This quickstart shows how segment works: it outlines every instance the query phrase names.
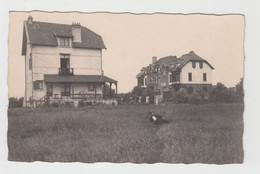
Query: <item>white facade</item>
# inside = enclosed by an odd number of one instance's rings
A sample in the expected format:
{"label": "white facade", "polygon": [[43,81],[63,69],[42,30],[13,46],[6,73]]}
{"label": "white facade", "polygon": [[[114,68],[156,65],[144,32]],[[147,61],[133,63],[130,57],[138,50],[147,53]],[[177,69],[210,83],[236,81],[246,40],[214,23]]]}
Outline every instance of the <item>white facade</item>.
{"label": "white facade", "polygon": [[34,75],[34,79],[41,80],[43,80],[43,74],[58,74],[60,66],[60,55],[63,54],[69,54],[70,56],[70,68],[74,68],[74,75],[101,75],[101,68],[102,70],[101,63],[102,55],[101,50],[93,49],[87,49],[73,48],[69,47],[67,48],[59,47],[37,46],[33,46],[32,49],[32,60]]}
{"label": "white facade", "polygon": [[[180,75],[180,83],[185,84],[212,84],[212,69],[207,63],[203,62],[203,67],[201,68],[200,69],[199,62],[195,62],[196,66],[194,69],[192,66],[192,62],[188,62],[182,69]],[[189,81],[189,73],[193,74],[192,75],[192,79],[193,80]],[[203,80],[203,76],[204,72],[206,75],[206,81]]]}
{"label": "white facade", "polygon": [[[70,68],[74,68],[74,75],[101,75],[102,71],[102,50],[94,49],[84,49],[68,47],[68,48],[62,47],[36,46],[27,44],[27,52],[25,58],[26,63],[25,64],[26,82],[25,101],[29,101],[31,97],[33,100],[38,100],[46,95],[46,85],[47,84],[43,83],[43,89],[39,89],[35,90],[33,88],[33,82],[38,80],[43,81],[44,79],[44,74],[58,74],[60,66],[60,54],[70,54]],[[75,84],[71,85],[71,92],[75,91],[75,93],[79,92],[90,93],[94,93],[94,91],[87,91],[86,85],[88,84]],[[60,86],[57,84],[53,86],[53,94],[60,94]],[[102,86],[97,84],[96,93],[102,95]],[[32,69],[29,68],[29,61],[30,57],[32,60]]]}

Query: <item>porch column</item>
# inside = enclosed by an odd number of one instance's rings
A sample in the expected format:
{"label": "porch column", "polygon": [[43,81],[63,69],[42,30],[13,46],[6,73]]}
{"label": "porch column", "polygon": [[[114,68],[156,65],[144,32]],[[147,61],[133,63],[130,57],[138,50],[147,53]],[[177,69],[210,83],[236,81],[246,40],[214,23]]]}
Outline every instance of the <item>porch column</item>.
{"label": "porch column", "polygon": [[104,98],[105,94],[105,83],[106,85],[105,81],[103,84],[102,82],[102,97],[104,100],[105,96]]}
{"label": "porch column", "polygon": [[112,88],[111,90],[112,83],[110,81],[110,99],[112,96]]}
{"label": "porch column", "polygon": [[96,100],[96,94],[97,92],[96,87],[96,83],[92,84],[94,85],[94,89],[95,93],[94,96]]}
{"label": "porch column", "polygon": [[118,93],[118,89],[117,82],[115,82],[116,90],[116,97]]}

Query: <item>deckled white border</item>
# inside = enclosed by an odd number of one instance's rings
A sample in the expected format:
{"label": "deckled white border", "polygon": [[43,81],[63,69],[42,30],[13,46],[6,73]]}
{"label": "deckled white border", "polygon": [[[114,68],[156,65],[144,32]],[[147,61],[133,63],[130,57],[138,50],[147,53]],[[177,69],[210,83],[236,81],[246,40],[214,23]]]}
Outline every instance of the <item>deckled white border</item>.
{"label": "deckled white border", "polygon": [[[260,89],[260,53],[260,30],[259,9],[260,3],[256,0],[252,0],[248,1],[244,0],[187,0],[162,0],[158,1],[152,0],[129,0],[125,1],[115,0],[96,0],[92,2],[84,0],[66,0],[62,1],[46,0],[10,0],[8,1],[2,1],[0,8],[0,21],[1,25],[0,40],[0,106],[0,173],[24,173],[28,174],[35,173],[39,174],[52,173],[132,173],[189,173],[252,173],[258,173],[260,169],[260,114],[259,110],[260,104]],[[176,164],[156,164],[150,165],[146,164],[142,165],[128,164],[119,164],[101,163],[95,164],[73,163],[44,163],[40,162],[30,163],[7,162],[7,145],[6,141],[7,119],[7,113],[6,115],[8,101],[7,96],[8,89],[7,84],[7,66],[8,49],[7,45],[8,35],[9,10],[22,11],[38,10],[49,11],[70,11],[93,12],[99,11],[116,12],[149,13],[157,12],[174,13],[197,13],[220,14],[237,13],[244,14],[246,22],[245,45],[245,57],[245,108],[244,121],[245,125],[244,138],[244,144],[245,160],[243,165],[216,165],[194,164],[190,165]]]}

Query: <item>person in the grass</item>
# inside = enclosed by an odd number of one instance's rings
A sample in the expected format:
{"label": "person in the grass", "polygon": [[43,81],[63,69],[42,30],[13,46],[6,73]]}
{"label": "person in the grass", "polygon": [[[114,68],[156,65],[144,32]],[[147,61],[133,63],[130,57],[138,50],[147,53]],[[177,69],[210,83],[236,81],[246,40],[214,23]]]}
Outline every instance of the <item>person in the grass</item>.
{"label": "person in the grass", "polygon": [[150,120],[151,122],[156,124],[163,123],[168,123],[168,121],[163,118],[163,117],[159,115],[154,113],[155,112],[150,112],[149,114]]}

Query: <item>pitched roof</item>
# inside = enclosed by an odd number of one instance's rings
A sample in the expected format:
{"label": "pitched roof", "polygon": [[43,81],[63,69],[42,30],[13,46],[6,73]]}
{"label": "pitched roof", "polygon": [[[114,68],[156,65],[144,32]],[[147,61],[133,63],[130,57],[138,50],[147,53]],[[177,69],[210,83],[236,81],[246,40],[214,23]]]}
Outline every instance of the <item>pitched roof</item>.
{"label": "pitched roof", "polygon": [[106,82],[113,83],[117,83],[117,81],[113,79],[106,76],[96,75],[81,75],[63,76],[59,75],[45,74],[44,76],[44,80],[47,82],[102,82],[102,83]]}
{"label": "pitched roof", "polygon": [[182,61],[181,65],[177,68],[181,68],[185,66],[188,62],[193,61],[198,61],[207,63],[213,70],[215,68],[211,65],[204,59],[194,53],[194,51],[191,51],[187,54],[182,55],[180,58],[177,58],[181,61]]}
{"label": "pitched roof", "polygon": [[[178,58],[175,56],[169,56],[161,58],[154,63],[155,66],[163,66],[163,65],[167,67],[172,71],[180,71],[182,67],[184,67],[188,62],[193,61],[205,62],[206,63],[213,69],[214,69],[212,65],[211,65],[204,59],[194,53],[194,51],[191,51],[187,54],[185,54]],[[141,71],[137,76],[138,77],[139,77],[145,73],[142,73],[143,67]],[[150,66],[146,67],[147,68]]]}
{"label": "pitched roof", "polygon": [[158,65],[163,65],[163,64],[172,68],[170,69],[174,71],[176,70],[180,70],[183,67],[189,62],[192,61],[201,61],[206,63],[213,69],[214,69],[207,61],[194,53],[194,51],[191,51],[187,54],[185,54],[178,58],[175,56],[169,56],[161,58],[153,64]]}
{"label": "pitched roof", "polygon": [[154,63],[156,65],[160,65],[165,64],[166,65],[174,61],[176,61],[177,57],[175,56],[169,56],[161,58]]}
{"label": "pitched roof", "polygon": [[[33,21],[32,23],[28,23],[28,21],[24,21],[28,32],[29,38],[28,36],[29,40],[28,42],[34,45],[59,46],[56,39],[56,36],[73,37],[72,32],[72,25],[62,24]],[[81,43],[75,42],[72,43],[72,47],[81,48],[102,49],[106,48],[102,39],[102,37],[94,32],[83,26],[81,26]]]}

